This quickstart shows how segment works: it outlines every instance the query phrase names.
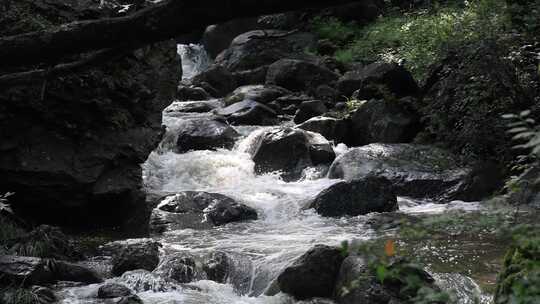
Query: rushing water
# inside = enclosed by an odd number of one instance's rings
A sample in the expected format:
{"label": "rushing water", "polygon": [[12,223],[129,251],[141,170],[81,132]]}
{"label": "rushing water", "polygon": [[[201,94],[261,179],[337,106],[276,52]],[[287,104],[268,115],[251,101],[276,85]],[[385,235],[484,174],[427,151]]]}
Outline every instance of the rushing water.
{"label": "rushing water", "polygon": [[[340,218],[324,218],[309,210],[303,210],[304,205],[322,190],[339,181],[322,176],[317,170],[307,170],[301,180],[294,182],[283,182],[276,173],[260,175],[254,174],[254,164],[247,152],[254,143],[256,137],[265,127],[242,126],[235,129],[242,135],[232,150],[221,149],[214,151],[195,151],[179,154],[173,151],[176,133],[188,117],[207,115],[191,113],[181,115],[165,112],[164,123],[167,127],[167,133],[160,147],[150,155],[143,167],[145,185],[148,193],[161,195],[190,190],[213,192],[224,194],[258,210],[259,220],[229,224],[208,230],[172,229],[153,237],[163,244],[163,252],[176,252],[187,251],[193,254],[201,254],[217,250],[227,252],[235,262],[234,271],[226,285],[204,280],[196,281],[188,288],[184,286],[177,289],[157,292],[149,291],[138,293],[145,303],[194,303],[295,303],[292,299],[282,293],[271,297],[261,295],[281,270],[315,244],[337,245],[344,240],[367,240],[378,236],[367,222],[374,215]],[[451,210],[478,211],[480,207],[478,203],[453,202],[448,204],[435,204],[399,198],[400,212],[411,214],[427,214],[444,213]],[[478,285],[471,279],[461,274],[434,274],[442,286],[458,290],[461,303],[473,303],[473,298],[481,294]],[[64,288],[64,303],[103,303],[94,298],[98,285]],[[191,76],[206,65],[206,57],[194,46],[179,47],[184,58],[184,76]],[[337,154],[345,152],[347,147],[340,145],[334,148]],[[194,55],[188,55],[189,50],[198,50]],[[219,104],[217,100],[207,102]],[[115,278],[109,280],[116,281],[121,279]]]}

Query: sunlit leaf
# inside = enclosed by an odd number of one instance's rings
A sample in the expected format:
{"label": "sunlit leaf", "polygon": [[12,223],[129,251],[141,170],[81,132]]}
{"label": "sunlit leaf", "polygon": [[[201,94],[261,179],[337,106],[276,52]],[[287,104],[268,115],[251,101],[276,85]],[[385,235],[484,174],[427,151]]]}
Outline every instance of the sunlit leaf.
{"label": "sunlit leaf", "polygon": [[395,242],[392,240],[387,240],[385,246],[385,252],[386,256],[391,257],[395,256],[396,252],[395,247]]}

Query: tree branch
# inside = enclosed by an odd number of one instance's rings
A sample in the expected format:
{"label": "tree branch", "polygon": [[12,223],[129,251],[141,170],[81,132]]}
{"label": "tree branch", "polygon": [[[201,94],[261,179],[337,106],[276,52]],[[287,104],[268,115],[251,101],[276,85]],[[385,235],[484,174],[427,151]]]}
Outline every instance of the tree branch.
{"label": "tree branch", "polygon": [[121,45],[129,45],[135,48],[148,44],[172,38],[180,34],[187,33],[210,24],[221,23],[232,19],[284,12],[298,9],[339,5],[363,0],[199,0],[195,1],[187,0],[167,0],[127,16],[75,22],[48,29],[19,35],[0,38],[0,68],[16,67],[44,62],[58,62],[62,57],[103,49],[113,49]]}

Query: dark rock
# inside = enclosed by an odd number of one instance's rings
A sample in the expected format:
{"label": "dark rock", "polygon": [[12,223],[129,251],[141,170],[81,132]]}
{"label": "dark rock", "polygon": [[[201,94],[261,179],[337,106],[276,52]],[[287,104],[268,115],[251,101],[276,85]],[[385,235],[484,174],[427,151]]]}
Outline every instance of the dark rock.
{"label": "dark rock", "polygon": [[54,291],[49,288],[40,286],[32,286],[31,288],[31,292],[35,298],[37,298],[38,303],[41,304],[51,304],[58,303],[59,300]]}
{"label": "dark rock", "polygon": [[290,93],[291,92],[283,88],[277,86],[265,85],[249,85],[247,86],[243,86],[238,88],[226,97],[224,101],[227,106],[241,101],[250,100],[258,102],[264,104],[266,104],[282,96]]}
{"label": "dark rock", "polygon": [[311,299],[297,302],[297,304],[335,304],[335,302],[329,299],[321,298],[313,298]]}
{"label": "dark rock", "polygon": [[80,265],[72,263],[62,261],[52,260],[47,261],[48,266],[54,274],[55,281],[65,281],[80,282],[88,284],[99,283],[103,281],[101,277],[94,271],[90,269]]}
{"label": "dark rock", "polygon": [[176,151],[179,153],[184,153],[191,150],[214,150],[218,148],[231,148],[239,135],[234,129],[225,123],[220,121],[206,118],[201,118],[199,119],[190,119],[186,120],[184,125],[179,130],[177,141],[177,147]]}
{"label": "dark rock", "polygon": [[158,266],[153,272],[154,273],[162,277],[173,280],[179,283],[189,283],[193,281],[195,277],[196,273],[196,264],[194,258],[188,255],[182,254],[169,255],[171,256],[164,257]]}
{"label": "dark rock", "polygon": [[367,178],[345,182],[340,182],[331,186],[327,189],[323,191],[310,203],[309,208],[314,208],[318,214],[329,217],[352,216],[362,215],[373,212],[390,212],[398,210],[397,198],[393,191],[390,182],[384,178],[365,177]]}
{"label": "dark rock", "polygon": [[275,101],[281,105],[281,107],[286,107],[290,105],[298,105],[306,101],[313,100],[313,98],[305,94],[301,93],[294,93],[292,94],[283,96],[276,99]]}
{"label": "dark rock", "polygon": [[109,298],[126,297],[132,295],[132,291],[127,287],[124,285],[116,283],[108,283],[99,287],[98,292],[98,298]]}
{"label": "dark rock", "polygon": [[46,285],[46,284],[54,281],[54,275],[48,267],[45,261],[39,258],[31,257],[12,256],[6,255],[0,255],[0,282],[9,284],[10,283],[16,283],[18,284],[23,283],[27,285]]}
{"label": "dark rock", "polygon": [[266,131],[260,135],[258,146],[251,152],[255,165],[255,171],[259,174],[277,171],[281,171],[281,177],[287,180],[292,180],[300,177],[302,170],[310,166],[328,163],[332,161],[335,157],[332,147],[322,136],[297,129],[287,128],[277,128]]}
{"label": "dark rock", "polygon": [[177,98],[181,101],[193,101],[206,100],[211,99],[211,97],[203,88],[197,87],[189,87],[184,85],[180,85],[177,89]]}
{"label": "dark rock", "polygon": [[272,63],[283,58],[314,59],[314,57],[304,53],[305,48],[315,44],[315,40],[313,34],[298,32],[289,32],[277,30],[255,30],[237,36],[232,42],[229,48],[217,56],[216,63],[222,65],[231,71],[252,70]]}
{"label": "dark rock", "polygon": [[291,30],[298,29],[300,24],[303,20],[303,16],[306,13],[299,11],[295,11],[291,12],[281,13],[276,14],[266,15],[260,16],[258,19],[258,23],[261,28],[268,29]]}
{"label": "dark rock", "polygon": [[[203,87],[207,92],[213,95],[213,97],[222,97],[233,91],[236,87],[236,82],[234,77],[229,70],[222,66],[218,65],[213,65],[203,72],[195,76],[192,81],[193,84],[199,86]],[[214,91],[205,89],[205,83],[215,90]]]}
{"label": "dark rock", "polygon": [[[470,180],[471,169],[457,166],[457,160],[455,156],[444,150],[431,146],[407,144],[372,144],[352,149],[338,157],[330,167],[329,178],[343,178],[347,180],[360,179],[370,175],[387,178],[392,184],[397,195],[407,196],[417,198],[428,198],[444,200],[452,199],[471,198],[467,193],[474,193],[474,188],[467,185]],[[481,197],[474,197],[474,201],[483,198]],[[487,193],[477,193],[483,196]],[[480,185],[479,180],[474,183]]]}
{"label": "dark rock", "polygon": [[229,257],[223,252],[212,252],[206,257],[203,265],[203,269],[207,276],[207,279],[220,283],[225,283],[229,276],[232,265]]}
{"label": "dark rock", "polygon": [[404,143],[412,141],[421,129],[420,116],[414,109],[412,104],[407,100],[371,100],[363,102],[359,107],[350,114],[350,124],[349,137],[345,143],[352,146],[359,146],[371,143]]}
{"label": "dark rock", "polygon": [[327,85],[335,81],[339,78],[339,75],[333,72],[325,67],[306,61],[291,59],[282,59],[270,65],[267,74],[266,83],[280,86],[293,91],[304,91],[316,88],[321,85]]}
{"label": "dark rock", "polygon": [[277,114],[275,110],[263,104],[250,100],[245,100],[231,105],[225,108],[219,109],[215,111],[215,114],[226,118],[227,122],[233,125],[273,125],[277,123]]}
{"label": "dark rock", "polygon": [[377,62],[366,66],[360,70],[348,72],[339,79],[336,85],[340,95],[348,97],[354,94],[354,98],[361,99],[381,98],[388,97],[384,95],[392,94],[397,97],[414,96],[419,93],[419,88],[416,82],[410,73],[403,67],[394,63],[389,63]]}
{"label": "dark rock", "polygon": [[319,99],[325,101],[329,106],[333,106],[334,105],[338,97],[339,93],[337,90],[332,87],[328,85],[321,85],[316,88],[316,89],[314,93],[314,96]]}
{"label": "dark rock", "polygon": [[285,106],[282,110],[282,112],[288,115],[295,115],[298,110],[298,107],[296,105],[292,104],[291,105]]}
{"label": "dark rock", "polygon": [[0,303],[11,304],[35,303],[38,304],[51,304],[58,303],[58,299],[55,294],[51,289],[45,287],[39,286],[31,286],[31,288],[24,288],[20,286],[15,287],[4,287],[0,295]]}
{"label": "dark rock", "polygon": [[129,271],[124,273],[119,280],[121,282],[137,293],[142,292],[148,291],[159,292],[168,292],[173,291],[179,289],[179,286],[171,280],[157,275],[157,274],[150,272],[146,270],[138,269],[140,270]]}
{"label": "dark rock", "polygon": [[[175,42],[171,40],[129,52],[119,58],[65,75],[48,79],[46,89],[42,95],[43,83],[33,82],[16,85],[0,90],[0,141],[3,145],[0,149],[0,192],[12,191],[18,194],[9,200],[18,214],[39,223],[86,228],[120,227],[131,234],[142,234],[146,232],[150,211],[145,204],[140,165],[158,145],[163,134],[161,112],[174,98],[177,86],[182,74]],[[2,35],[15,35],[76,21],[93,19],[114,15],[102,14],[97,2],[91,3],[96,10],[85,7],[90,1],[43,1],[22,0],[11,2],[13,14],[0,14]],[[37,22],[28,22],[28,16],[32,16]]]}
{"label": "dark rock", "polygon": [[112,265],[113,263],[112,273],[117,276],[121,276],[124,272],[132,270],[141,269],[151,271],[155,269],[159,262],[159,249],[162,245],[157,242],[143,239],[143,240],[136,242],[120,243],[122,242],[116,243],[119,247],[113,256]]}
{"label": "dark rock", "polygon": [[[438,287],[434,284],[434,280],[427,272],[415,265],[402,260],[398,260],[387,266],[389,271],[394,271],[394,275],[385,279],[383,285],[370,268],[364,258],[357,256],[349,256],[343,261],[338,277],[335,291],[335,298],[338,304],[375,303],[395,304],[404,303],[410,303],[410,301],[417,293],[420,288],[429,288],[435,291],[439,291]],[[416,283],[415,287],[404,291],[403,287],[407,284],[408,280],[414,280]],[[433,300],[432,304],[441,303]],[[349,292],[342,292],[346,289]]]}
{"label": "dark rock", "polygon": [[129,295],[131,296],[123,297],[115,304],[144,304],[143,300],[141,298],[136,295]]}
{"label": "dark rock", "polygon": [[[205,228],[222,225],[233,222],[257,219],[257,214],[255,210],[245,205],[241,204],[226,196],[217,193],[213,193],[189,191],[185,191],[166,198],[159,204],[158,209],[169,212],[178,214],[178,218],[186,228]],[[206,222],[206,225],[200,225]]]}
{"label": "dark rock", "polygon": [[309,119],[314,117],[319,116],[327,112],[328,110],[323,101],[316,100],[310,101],[304,101],[298,106],[298,110],[295,116],[293,121],[297,124],[303,123]]}
{"label": "dark rock", "polygon": [[212,58],[214,58],[221,52],[229,47],[234,38],[241,34],[251,30],[255,30],[259,28],[257,18],[246,18],[242,19],[238,19],[215,25],[208,26],[204,32],[201,42]]}
{"label": "dark rock", "polygon": [[205,113],[213,110],[218,106],[215,102],[207,101],[187,101],[181,102],[175,101],[165,109],[164,112],[167,116],[173,116],[177,113],[183,114],[184,113]]}
{"label": "dark rock", "polygon": [[[10,243],[14,243],[9,248],[8,253],[16,255],[34,256],[44,258],[48,258],[64,260],[81,260],[83,256],[74,246],[69,239],[59,228],[45,225],[41,225],[25,235],[19,238],[10,240]],[[39,248],[39,252],[33,249],[37,247]]]}
{"label": "dark rock", "polygon": [[341,264],[344,259],[342,251],[337,248],[323,245],[317,245],[299,258],[290,266],[285,269],[278,277],[278,282],[280,290],[285,293],[289,294],[300,300],[316,297],[324,297],[329,298],[333,295],[337,277]]}
{"label": "dark rock", "polygon": [[317,41],[317,52],[318,54],[332,56],[338,50],[339,46],[329,39],[321,39]]}
{"label": "dark rock", "polygon": [[369,0],[365,1],[357,2],[328,8],[322,11],[321,14],[323,16],[330,16],[338,19],[344,22],[350,22],[352,21],[358,24],[365,24],[375,20],[380,14],[382,6],[380,4],[381,2],[377,0]]}
{"label": "dark rock", "polygon": [[297,128],[312,132],[319,133],[327,139],[332,140],[336,143],[340,143],[344,141],[347,136],[348,128],[348,122],[343,119],[330,118],[332,117],[317,116],[310,119],[297,126]]}
{"label": "dark rock", "polygon": [[233,72],[233,76],[235,77],[238,86],[253,85],[261,84],[265,83],[268,66],[266,65],[256,68],[252,69]]}

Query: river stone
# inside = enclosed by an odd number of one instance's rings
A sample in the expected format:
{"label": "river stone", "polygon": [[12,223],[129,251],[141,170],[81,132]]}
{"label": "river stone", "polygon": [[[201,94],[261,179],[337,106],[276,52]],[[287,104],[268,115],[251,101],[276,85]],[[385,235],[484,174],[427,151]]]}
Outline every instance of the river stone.
{"label": "river stone", "polygon": [[[0,303],[11,304],[22,304],[26,303],[47,304],[52,304],[60,302],[52,289],[40,286],[32,286],[27,289],[23,289],[22,286],[18,286],[14,288],[4,288],[0,294]],[[31,302],[21,302],[29,298],[27,297],[21,298],[21,291],[26,296],[31,296]]]}
{"label": "river stone", "polygon": [[311,118],[321,115],[329,111],[328,110],[323,101],[317,100],[312,100],[310,101],[304,101],[298,106],[298,110],[293,120],[295,124],[299,124],[304,122]]}
{"label": "river stone", "polygon": [[199,101],[181,101],[183,102],[175,101],[164,110],[164,114],[167,116],[181,116],[187,113],[204,113],[209,112],[216,108],[219,104],[218,100],[214,99],[215,100],[209,99],[211,100]]}
{"label": "river stone", "polygon": [[187,100],[195,101],[199,101],[211,99],[211,96],[202,88],[198,87],[194,87],[182,85],[179,85],[177,89],[177,95],[178,100],[183,101],[189,101]]}
{"label": "river stone", "polygon": [[245,18],[232,20],[219,24],[211,25],[206,28],[203,34],[201,41],[202,44],[212,58],[215,58],[219,53],[228,48],[234,38],[243,33],[260,28],[260,27],[257,23],[257,17],[251,17],[249,18]]}
{"label": "river stone", "polygon": [[265,105],[255,101],[247,99],[248,100],[241,101],[224,108],[216,110],[214,113],[226,118],[227,122],[233,125],[273,125],[277,123],[277,114],[275,110]]}
{"label": "river stone", "polygon": [[122,284],[114,283],[108,283],[99,287],[98,292],[98,298],[113,298],[131,296],[132,292],[129,288]]}
{"label": "river stone", "polygon": [[279,127],[262,132],[258,139],[258,145],[251,152],[253,161],[255,162],[255,171],[259,174],[278,171],[281,171],[281,177],[286,180],[293,180],[299,178],[303,169],[313,166],[330,163],[335,158],[335,154],[329,142],[320,135],[302,130],[285,127]]}
{"label": "river stone", "polygon": [[112,264],[113,264],[112,273],[117,276],[121,276],[124,272],[132,270],[141,269],[151,271],[155,269],[159,262],[159,249],[162,245],[160,243],[147,239],[143,239],[136,242],[113,242],[116,244],[108,246],[118,246],[113,255]]}
{"label": "river stone", "polygon": [[291,93],[291,92],[283,88],[277,86],[267,85],[248,85],[239,87],[235,90],[224,99],[225,105],[230,105],[241,101],[248,100],[252,100],[264,104],[266,104],[280,97]]}
{"label": "river stone", "polygon": [[157,268],[152,272],[162,277],[173,280],[179,283],[188,283],[193,281],[195,277],[196,271],[196,263],[194,258],[186,254],[175,254],[168,256],[164,257]]}
{"label": "river stone", "polygon": [[390,212],[398,210],[397,197],[393,192],[391,183],[384,178],[368,177],[362,179],[340,182],[331,186],[319,194],[311,203],[309,207],[315,209],[318,214],[328,217],[353,216],[362,215],[373,212]]}
{"label": "river stone", "polygon": [[158,209],[164,211],[175,214],[182,223],[181,225],[186,228],[209,228],[233,222],[252,220],[257,219],[257,212],[252,208],[237,202],[231,198],[221,194],[204,192],[186,191],[167,197],[158,205]]}
{"label": "river stone", "polygon": [[54,274],[55,281],[63,281],[80,282],[88,284],[99,283],[103,281],[101,277],[94,271],[84,266],[78,264],[55,260],[47,260],[47,264],[48,266]]}
{"label": "river stone", "polygon": [[371,143],[404,143],[412,141],[417,134],[421,129],[420,117],[413,107],[413,101],[407,99],[393,100],[377,100],[373,99],[371,100],[362,102],[358,109],[354,110],[350,115],[350,124],[349,137],[346,144],[353,146],[359,146]]}
{"label": "river stone", "polygon": [[47,266],[44,260],[34,257],[27,257],[8,255],[0,255],[0,282],[4,283],[23,283],[29,285],[35,284],[42,285],[52,282],[54,279],[54,275]]}
{"label": "river stone", "polygon": [[348,121],[331,117],[317,116],[310,119],[297,126],[297,128],[308,131],[321,134],[323,136],[328,140],[332,140],[336,143],[340,143],[344,141],[347,135],[348,129]]}
{"label": "river stone", "polygon": [[236,88],[236,82],[234,77],[228,69],[222,66],[218,65],[213,65],[207,69],[203,72],[195,76],[192,81],[193,85],[201,87],[204,89],[214,97],[216,98],[225,96],[231,92]]}
{"label": "river stone", "polygon": [[220,283],[224,283],[226,282],[231,270],[230,268],[232,267],[230,258],[223,252],[217,251],[209,254],[204,258],[203,269],[206,274],[208,280],[211,280]]}
{"label": "river stone", "polygon": [[282,59],[270,65],[267,74],[266,83],[280,86],[293,91],[298,91],[315,90],[318,86],[331,83],[335,81],[339,78],[339,75],[323,66],[311,62],[292,59]]}
{"label": "river stone", "polygon": [[229,47],[217,56],[215,62],[234,72],[238,71],[255,69],[270,64],[283,58],[290,58],[315,60],[315,56],[307,54],[303,51],[310,46],[315,46],[316,41],[313,34],[300,32],[291,33],[286,31],[274,30],[255,30],[241,34],[234,39]]}
{"label": "river stone", "polygon": [[136,295],[129,295],[131,296],[123,297],[115,304],[144,304],[143,300],[138,296]]}
{"label": "river stone", "polygon": [[191,150],[214,150],[218,148],[231,148],[239,135],[234,129],[225,123],[217,120],[206,118],[200,118],[198,119],[188,119],[178,131],[177,148],[177,153],[184,153]]}
{"label": "river stone", "polygon": [[278,284],[281,291],[291,295],[297,299],[302,300],[315,297],[322,297],[329,298],[333,295],[337,277],[342,262],[344,258],[342,251],[337,248],[324,245],[316,245],[298,259],[290,266],[286,268],[278,277]]}
{"label": "river stone", "polygon": [[473,191],[467,184],[471,170],[467,168],[463,168],[456,165],[457,161],[456,157],[446,151],[433,146],[409,144],[372,144],[352,149],[338,157],[330,167],[329,178],[341,178],[347,180],[360,179],[370,176],[384,177],[390,181],[397,195],[416,198],[449,199],[458,199]]}

